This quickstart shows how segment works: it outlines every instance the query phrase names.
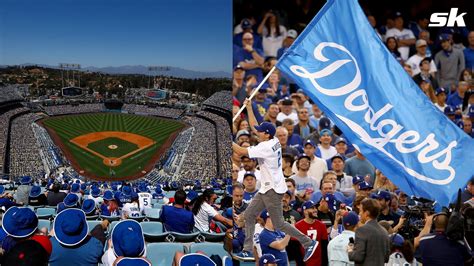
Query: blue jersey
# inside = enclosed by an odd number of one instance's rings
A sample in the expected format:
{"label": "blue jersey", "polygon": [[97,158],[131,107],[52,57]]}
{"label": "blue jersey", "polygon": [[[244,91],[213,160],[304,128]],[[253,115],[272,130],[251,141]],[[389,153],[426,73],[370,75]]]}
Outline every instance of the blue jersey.
{"label": "blue jersey", "polygon": [[285,234],[283,232],[279,231],[272,231],[266,229],[266,228],[260,233],[259,237],[260,245],[262,252],[262,254],[272,254],[280,261],[276,264],[279,266],[287,266],[288,257],[285,249],[281,250],[273,249],[275,248],[270,247],[270,244],[275,241],[278,241],[284,238]]}
{"label": "blue jersey", "polygon": [[249,204],[250,204],[251,201],[256,194],[257,194],[258,190],[254,191],[256,192],[248,192],[244,191],[243,200],[244,203]]}

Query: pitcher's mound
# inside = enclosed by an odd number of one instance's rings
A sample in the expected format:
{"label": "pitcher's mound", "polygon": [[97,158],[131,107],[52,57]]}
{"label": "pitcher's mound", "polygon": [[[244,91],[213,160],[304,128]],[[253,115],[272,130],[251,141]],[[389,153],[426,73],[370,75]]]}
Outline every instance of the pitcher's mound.
{"label": "pitcher's mound", "polygon": [[114,150],[118,148],[118,146],[116,145],[109,145],[108,148],[112,150]]}

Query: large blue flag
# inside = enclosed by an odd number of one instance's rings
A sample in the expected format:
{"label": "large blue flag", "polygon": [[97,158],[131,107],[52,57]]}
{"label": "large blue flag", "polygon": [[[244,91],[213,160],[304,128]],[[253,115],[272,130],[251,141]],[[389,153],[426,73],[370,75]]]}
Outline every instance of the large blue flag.
{"label": "large blue flag", "polygon": [[329,0],[277,64],[278,68],[292,78],[344,133],[347,138],[379,169],[407,194],[419,196],[435,200],[442,206],[447,206],[454,198],[458,189],[465,186],[470,177],[474,175],[474,141],[453,123],[433,105],[390,53],[371,27],[356,0]]}

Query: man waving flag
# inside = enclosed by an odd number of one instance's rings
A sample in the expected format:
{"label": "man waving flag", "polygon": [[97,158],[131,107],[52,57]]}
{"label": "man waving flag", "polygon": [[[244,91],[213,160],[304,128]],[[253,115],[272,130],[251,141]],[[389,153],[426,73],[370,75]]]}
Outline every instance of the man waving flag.
{"label": "man waving flag", "polygon": [[406,193],[435,200],[442,206],[446,206],[453,200],[458,189],[465,185],[474,172],[473,140],[446,117],[432,104],[386,48],[370,25],[356,0],[329,0],[326,4],[277,64],[277,68],[292,78],[344,133],[347,138],[378,168]]}

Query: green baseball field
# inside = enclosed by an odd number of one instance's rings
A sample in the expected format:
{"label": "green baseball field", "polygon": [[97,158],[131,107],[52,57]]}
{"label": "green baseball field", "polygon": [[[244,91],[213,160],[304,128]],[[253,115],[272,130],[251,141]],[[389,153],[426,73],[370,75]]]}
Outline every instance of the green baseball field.
{"label": "green baseball field", "polygon": [[92,114],[71,115],[46,118],[39,122],[47,129],[54,141],[61,149],[78,173],[97,180],[119,180],[139,178],[149,172],[160,157],[170,146],[180,131],[184,128],[184,124],[176,121],[148,116],[144,116],[116,113],[96,113]]}

